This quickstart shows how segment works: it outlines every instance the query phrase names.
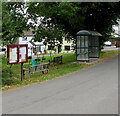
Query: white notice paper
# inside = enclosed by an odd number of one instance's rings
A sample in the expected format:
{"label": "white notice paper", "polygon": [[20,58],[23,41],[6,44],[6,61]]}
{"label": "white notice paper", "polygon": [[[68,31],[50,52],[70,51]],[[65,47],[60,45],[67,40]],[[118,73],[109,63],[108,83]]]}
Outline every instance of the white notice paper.
{"label": "white notice paper", "polygon": [[10,63],[12,63],[17,62],[17,48],[10,48]]}
{"label": "white notice paper", "polygon": [[20,49],[19,53],[20,51],[19,56],[19,60],[20,62],[25,61],[26,61],[26,47],[20,47]]}

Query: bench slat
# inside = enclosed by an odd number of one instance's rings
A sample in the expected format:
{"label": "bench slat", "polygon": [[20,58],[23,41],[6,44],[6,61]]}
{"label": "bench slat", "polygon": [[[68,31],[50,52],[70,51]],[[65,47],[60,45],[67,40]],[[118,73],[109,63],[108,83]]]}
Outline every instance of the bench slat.
{"label": "bench slat", "polygon": [[[45,72],[43,71],[47,71],[48,73],[49,69],[48,67],[49,63],[48,62],[46,63],[44,63],[36,65],[30,66],[28,69],[24,68],[23,69],[23,78],[25,79],[26,78],[30,78],[30,74],[37,72],[42,72],[44,75]],[[28,77],[25,77],[25,75],[28,75]],[[34,68],[34,69],[33,70],[33,68]]]}

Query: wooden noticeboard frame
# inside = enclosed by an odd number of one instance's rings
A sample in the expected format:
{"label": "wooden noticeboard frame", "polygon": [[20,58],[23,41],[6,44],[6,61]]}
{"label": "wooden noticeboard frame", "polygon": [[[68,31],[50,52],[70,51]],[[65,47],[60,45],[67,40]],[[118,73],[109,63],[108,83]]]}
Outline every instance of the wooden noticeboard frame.
{"label": "wooden noticeboard frame", "polygon": [[26,44],[18,44],[14,45],[8,45],[7,47],[7,51],[8,63],[11,64],[15,64],[28,62],[28,45]]}
{"label": "wooden noticeboard frame", "polygon": [[19,55],[18,50],[18,45],[8,45],[7,47],[7,51],[8,63],[11,64],[18,64],[18,53]]}

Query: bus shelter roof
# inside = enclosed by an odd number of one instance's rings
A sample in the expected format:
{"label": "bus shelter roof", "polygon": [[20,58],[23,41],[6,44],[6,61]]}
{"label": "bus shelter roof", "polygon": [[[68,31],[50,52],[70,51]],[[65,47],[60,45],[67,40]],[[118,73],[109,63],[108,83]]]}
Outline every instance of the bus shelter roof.
{"label": "bus shelter roof", "polygon": [[77,36],[103,36],[98,32],[94,31],[82,30],[78,32],[77,31]]}

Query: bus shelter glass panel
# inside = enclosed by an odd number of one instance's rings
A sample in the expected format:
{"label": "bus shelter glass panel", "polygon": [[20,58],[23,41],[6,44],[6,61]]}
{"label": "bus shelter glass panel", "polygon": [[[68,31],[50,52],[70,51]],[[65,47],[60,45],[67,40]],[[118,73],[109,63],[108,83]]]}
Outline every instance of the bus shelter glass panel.
{"label": "bus shelter glass panel", "polygon": [[98,58],[99,56],[99,41],[98,37],[92,36],[94,37],[90,37],[89,42],[89,58]]}
{"label": "bus shelter glass panel", "polygon": [[99,38],[97,36],[95,39],[95,46],[99,47]]}
{"label": "bus shelter glass panel", "polygon": [[97,58],[99,57],[99,47],[94,47],[94,57]]}
{"label": "bus shelter glass panel", "polygon": [[81,47],[80,46],[80,36],[77,36],[77,48]]}
{"label": "bus shelter glass panel", "polygon": [[97,47],[90,47],[89,50],[89,58],[98,58],[99,56],[99,48]]}
{"label": "bus shelter glass panel", "polygon": [[86,60],[84,61],[88,60],[88,37],[86,36],[78,36],[77,39],[77,60],[81,60],[83,61]]}

